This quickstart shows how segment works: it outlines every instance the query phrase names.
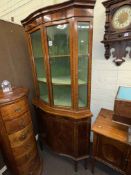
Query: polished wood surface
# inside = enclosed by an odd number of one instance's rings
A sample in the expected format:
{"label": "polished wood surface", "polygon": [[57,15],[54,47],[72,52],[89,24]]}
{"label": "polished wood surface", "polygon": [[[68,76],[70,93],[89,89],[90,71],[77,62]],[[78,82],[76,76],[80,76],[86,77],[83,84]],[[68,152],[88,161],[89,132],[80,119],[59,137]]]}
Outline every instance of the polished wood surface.
{"label": "polished wood surface", "polygon": [[[43,8],[38,10],[27,17],[27,18],[21,21],[25,29],[26,33],[27,39],[30,55],[30,59],[32,67],[34,82],[36,93],[36,97],[33,101],[34,104],[42,109],[47,112],[56,114],[62,116],[66,111],[67,117],[79,119],[89,117],[92,115],[90,109],[91,87],[91,74],[92,52],[92,46],[93,24],[93,14],[94,10],[95,0],[85,1],[76,0],[72,0],[67,2]],[[49,52],[47,38],[47,27],[60,24],[64,24],[65,23],[69,23],[70,31],[69,29],[70,37],[70,60],[71,82],[71,95],[72,103],[71,107],[61,106],[55,106],[53,96],[53,89],[51,79],[51,71],[49,59]],[[88,85],[87,106],[82,108],[78,106],[78,45],[78,31],[76,26],[78,22],[89,22],[89,27],[88,32],[89,32],[88,65],[87,70],[88,68]],[[37,80],[37,74],[32,46],[31,36],[30,35],[34,32],[39,30],[41,31],[42,48],[44,55],[43,55],[45,63],[46,75],[47,82],[48,88],[49,103],[44,102],[40,99],[40,95],[39,86]],[[34,25],[30,24],[34,23]]]}
{"label": "polished wood surface", "polygon": [[8,134],[11,134],[20,130],[26,127],[31,121],[31,116],[30,112],[27,112],[22,115],[22,116],[15,119],[12,120],[14,121],[10,120],[5,122],[5,126]]}
{"label": "polished wood surface", "polygon": [[130,172],[131,163],[130,159],[131,153],[131,146],[128,142],[127,138],[128,134],[128,127],[115,123],[112,121],[113,111],[105,109],[101,109],[100,113],[99,113],[98,117],[92,127],[92,131],[94,132],[93,145],[93,164],[92,171],[94,172],[95,159],[107,165],[117,171],[121,173],[121,174],[130,175],[131,171]]}
{"label": "polished wood surface", "polygon": [[117,122],[122,123],[126,125],[131,125],[131,100],[129,100],[123,99],[125,100],[118,98],[117,97],[117,96],[120,90],[120,86],[119,88],[115,99],[114,108],[113,120]]}
{"label": "polished wood surface", "polygon": [[38,108],[37,111],[37,117],[38,115],[40,133],[39,137],[40,141],[44,142],[48,147],[56,153],[71,158],[75,161],[78,161],[82,159],[86,159],[89,157],[90,145],[90,134],[91,120],[90,118],[80,119],[82,120],[77,120],[65,117],[66,116],[57,116],[51,115]]}
{"label": "polished wood surface", "polygon": [[113,16],[117,9],[118,9],[123,6],[127,5],[131,6],[131,1],[129,0],[117,0],[111,1],[113,0],[106,0],[108,1],[104,1],[103,4],[106,10],[106,17],[105,28],[105,32],[104,37],[102,43],[104,43],[105,49],[105,58],[108,59],[111,57],[111,52],[109,51],[113,48],[116,50],[112,52],[113,58],[114,56],[114,61],[117,66],[119,66],[124,62],[127,55],[129,53],[129,56],[131,58],[130,50],[129,52],[126,50],[127,47],[130,47],[131,43],[131,22],[129,26],[122,29],[115,29],[112,24],[113,24],[112,22]]}
{"label": "polished wood surface", "polygon": [[113,111],[104,109],[101,109],[101,110],[98,116],[96,121],[95,122],[92,127],[92,131],[96,133],[98,133],[106,137],[108,137],[112,139],[114,139],[118,141],[123,142],[127,144],[128,144],[127,134],[128,128],[127,126],[121,125],[114,122],[112,120]]}
{"label": "polished wood surface", "polygon": [[29,109],[27,95],[28,97],[28,90],[23,88],[16,88],[10,93],[4,93],[0,91],[1,96],[0,101],[0,135],[1,139],[0,142],[2,150],[2,151],[6,164],[13,175],[25,175],[29,174],[36,175],[40,175],[42,170],[42,165],[41,160],[39,155],[35,138],[32,125],[31,116]]}
{"label": "polished wood surface", "polygon": [[92,16],[93,11],[90,9],[94,9],[94,6],[96,2],[96,0],[71,0],[66,2],[54,5],[42,8],[34,12],[28,16],[28,17],[21,21],[26,30],[30,30],[37,26],[42,25],[40,24],[45,23],[59,20],[64,19],[70,18],[75,16],[79,16],[79,14],[84,17],[87,16]]}
{"label": "polished wood surface", "polygon": [[[72,158],[75,162],[75,169],[77,169],[77,161],[81,159],[85,159],[89,157],[90,127],[91,120],[92,114],[90,109],[91,89],[91,76],[92,52],[93,20],[93,16],[94,8],[96,0],[71,0],[66,2],[42,8],[34,12],[22,21],[22,25],[24,26],[26,32],[26,36],[30,55],[30,59],[33,73],[36,96],[33,100],[33,103],[37,110],[38,121],[40,129],[40,136],[51,149],[55,152]],[[51,74],[51,67],[49,50],[48,43],[47,28],[56,25],[61,25],[65,23],[69,25],[69,45],[70,53],[69,57],[70,65],[71,89],[71,107],[63,106],[58,106],[54,104],[53,90],[53,86]],[[79,107],[78,101],[79,97],[78,66],[79,62],[78,59],[79,55],[78,40],[78,28],[77,26],[79,22],[84,22],[88,23],[87,30],[88,34],[88,49],[86,54],[88,58],[87,75],[88,79],[86,83],[88,91],[87,99],[85,100],[87,104],[85,107]],[[39,84],[37,81],[37,71],[35,63],[35,59],[33,51],[32,43],[31,34],[36,31],[40,31],[42,46],[43,59],[45,66],[45,72],[47,84],[49,102],[47,103],[40,99],[40,93]]]}

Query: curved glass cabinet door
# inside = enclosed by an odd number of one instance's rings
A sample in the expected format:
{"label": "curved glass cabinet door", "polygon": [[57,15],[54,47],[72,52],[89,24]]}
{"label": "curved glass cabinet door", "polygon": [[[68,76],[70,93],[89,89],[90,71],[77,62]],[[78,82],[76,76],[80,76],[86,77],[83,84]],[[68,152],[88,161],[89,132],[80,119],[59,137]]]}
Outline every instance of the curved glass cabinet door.
{"label": "curved glass cabinet door", "polygon": [[86,107],[88,106],[87,102],[88,90],[88,50],[89,34],[89,23],[87,22],[79,22],[77,23],[78,33],[78,106],[81,107]]}
{"label": "curved glass cabinet door", "polygon": [[54,105],[59,106],[71,107],[71,86],[70,67],[70,58],[69,39],[69,25],[67,24],[63,24],[61,25],[56,25],[47,27],[48,46],[49,56],[50,66],[51,72],[51,76],[53,92]]}
{"label": "curved glass cabinet door", "polygon": [[42,49],[41,34],[40,30],[37,31],[32,33],[31,34],[32,48],[34,59],[35,66],[37,75],[37,79],[39,88],[40,97],[43,101],[48,102],[48,90],[47,83],[46,74],[45,67],[44,58],[44,54]]}

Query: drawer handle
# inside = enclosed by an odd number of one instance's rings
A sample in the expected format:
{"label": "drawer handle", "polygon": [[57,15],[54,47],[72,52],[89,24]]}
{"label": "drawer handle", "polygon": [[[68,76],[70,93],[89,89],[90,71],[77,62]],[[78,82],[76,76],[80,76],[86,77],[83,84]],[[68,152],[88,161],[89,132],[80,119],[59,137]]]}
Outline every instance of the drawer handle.
{"label": "drawer handle", "polygon": [[24,140],[26,137],[25,133],[24,135],[23,133],[20,138],[20,140]]}
{"label": "drawer handle", "polygon": [[21,112],[21,108],[17,108],[16,110],[15,108],[15,112]]}

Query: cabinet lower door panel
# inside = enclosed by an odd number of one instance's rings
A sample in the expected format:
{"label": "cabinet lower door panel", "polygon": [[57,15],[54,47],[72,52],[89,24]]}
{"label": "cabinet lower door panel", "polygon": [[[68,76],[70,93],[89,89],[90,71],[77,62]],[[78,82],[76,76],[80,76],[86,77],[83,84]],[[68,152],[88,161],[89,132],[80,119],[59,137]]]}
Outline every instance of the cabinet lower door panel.
{"label": "cabinet lower door panel", "polygon": [[109,164],[113,167],[115,167],[121,170],[122,171],[126,171],[127,167],[127,163],[126,159],[127,159],[128,146],[117,141],[103,136],[96,136],[98,137],[94,136],[97,138],[97,142],[94,143],[98,143],[97,144],[96,148],[94,152],[94,157],[98,157],[97,158],[102,160],[102,161],[106,163],[104,164]]}
{"label": "cabinet lower door panel", "polygon": [[39,113],[39,124],[41,125],[40,128],[41,128],[40,133],[42,135],[44,135],[43,140],[44,138],[44,143],[48,145],[53,151],[57,153],[66,155],[67,156],[75,158],[79,158],[84,156],[88,156],[89,154],[90,133],[90,125],[91,121],[90,118],[88,118],[81,120],[75,120],[62,116],[58,116],[51,114],[45,113],[44,111],[40,110],[36,111]]}

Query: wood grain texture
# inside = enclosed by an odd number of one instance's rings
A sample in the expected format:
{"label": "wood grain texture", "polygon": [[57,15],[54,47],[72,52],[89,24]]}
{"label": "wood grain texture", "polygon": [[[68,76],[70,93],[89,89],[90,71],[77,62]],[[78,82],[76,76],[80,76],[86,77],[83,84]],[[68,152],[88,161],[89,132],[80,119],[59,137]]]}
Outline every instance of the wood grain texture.
{"label": "wood grain texture", "polygon": [[127,135],[128,127],[126,126],[121,125],[114,122],[112,120],[113,111],[105,109],[101,109],[101,110],[96,121],[95,122],[92,127],[92,131],[96,133],[98,133],[106,137],[108,137],[112,139],[114,139],[123,143],[129,144],[128,143]]}
{"label": "wood grain texture", "polygon": [[115,99],[114,108],[113,120],[117,122],[119,122],[127,125],[131,125],[131,101],[127,100],[123,100],[116,97]]}
{"label": "wood grain texture", "polygon": [[40,136],[44,137],[41,139],[45,141],[43,142],[55,152],[61,155],[61,154],[67,156],[67,157],[71,157],[75,160],[80,159],[83,157],[87,157],[89,156],[90,140],[90,130],[91,122],[90,118],[83,119],[77,120],[69,118],[62,116],[57,116],[51,115],[41,110],[37,109],[37,114],[39,122]]}
{"label": "wood grain texture", "polygon": [[113,47],[115,49],[113,53],[112,54],[114,58],[114,60],[113,60],[117,66],[120,66],[124,61],[125,63],[125,58],[129,52],[129,56],[131,59],[131,51],[128,52],[126,49],[126,48],[131,46],[131,22],[129,26],[122,29],[115,29],[112,22],[113,16],[116,11],[117,10],[121,7],[125,5],[127,5],[131,6],[131,1],[129,0],[123,0],[125,1],[120,0],[116,0],[110,1],[112,0],[108,0],[104,2],[103,3],[104,7],[105,5],[106,11],[106,17],[105,28],[105,32],[104,37],[102,43],[104,43],[105,49],[105,58],[108,59],[110,58],[111,54],[110,52]]}
{"label": "wood grain texture", "polygon": [[[49,147],[56,152],[70,157],[75,161],[77,161],[81,159],[86,159],[89,155],[90,132],[90,128],[91,118],[92,114],[90,110],[91,87],[92,51],[93,25],[93,14],[96,0],[71,0],[66,2],[46,7],[39,9],[31,14],[21,22],[24,27],[27,37],[28,44],[30,52],[30,58],[32,66],[33,73],[37,96],[33,100],[33,104],[37,109],[38,120],[40,128],[40,136],[43,135],[42,138]],[[63,105],[59,106],[54,105],[53,82],[52,82],[50,54],[49,52],[48,43],[47,28],[55,25],[68,24],[69,28],[69,44],[70,52],[69,56],[70,60],[71,94],[71,106],[69,107]],[[88,53],[86,53],[88,62],[87,70],[88,74],[87,87],[88,91],[87,100],[87,105],[84,107],[79,107],[78,103],[79,97],[79,86],[78,78],[79,74],[78,69],[78,59],[79,55],[78,50],[78,26],[79,22],[86,22],[90,25],[87,28],[87,33],[89,34],[88,43]],[[36,69],[32,47],[31,38],[32,33],[39,30],[41,33],[41,37],[43,53],[43,61],[45,62],[46,72],[46,77],[48,89],[49,104],[40,98],[40,92],[38,86]],[[75,171],[77,168],[77,163],[75,162]]]}
{"label": "wood grain texture", "polygon": [[[0,139],[1,137],[0,142],[2,151],[6,164],[10,171],[13,175],[28,175],[26,174],[40,175],[41,171],[38,172],[39,169],[42,170],[42,166],[38,152],[34,134],[33,129],[29,107],[27,98],[28,90],[26,89],[21,88],[15,89],[13,89],[12,93],[6,95],[5,93],[0,92],[1,96],[0,101],[4,103],[0,103]],[[16,110],[16,109],[20,109],[21,110]],[[17,96],[18,93],[18,98]],[[4,100],[7,99],[9,100]]]}
{"label": "wood grain texture", "polygon": [[92,170],[94,173],[95,160],[97,160],[105,164],[124,175],[129,175],[131,172],[129,167],[131,166],[130,158],[131,152],[131,146],[127,141],[127,134],[128,136],[127,128],[128,130],[127,126],[124,126],[119,124],[113,123],[112,119],[113,113],[113,111],[105,109],[101,109],[100,113],[99,113],[98,117],[92,127],[92,131],[94,132],[93,151],[93,159]]}

